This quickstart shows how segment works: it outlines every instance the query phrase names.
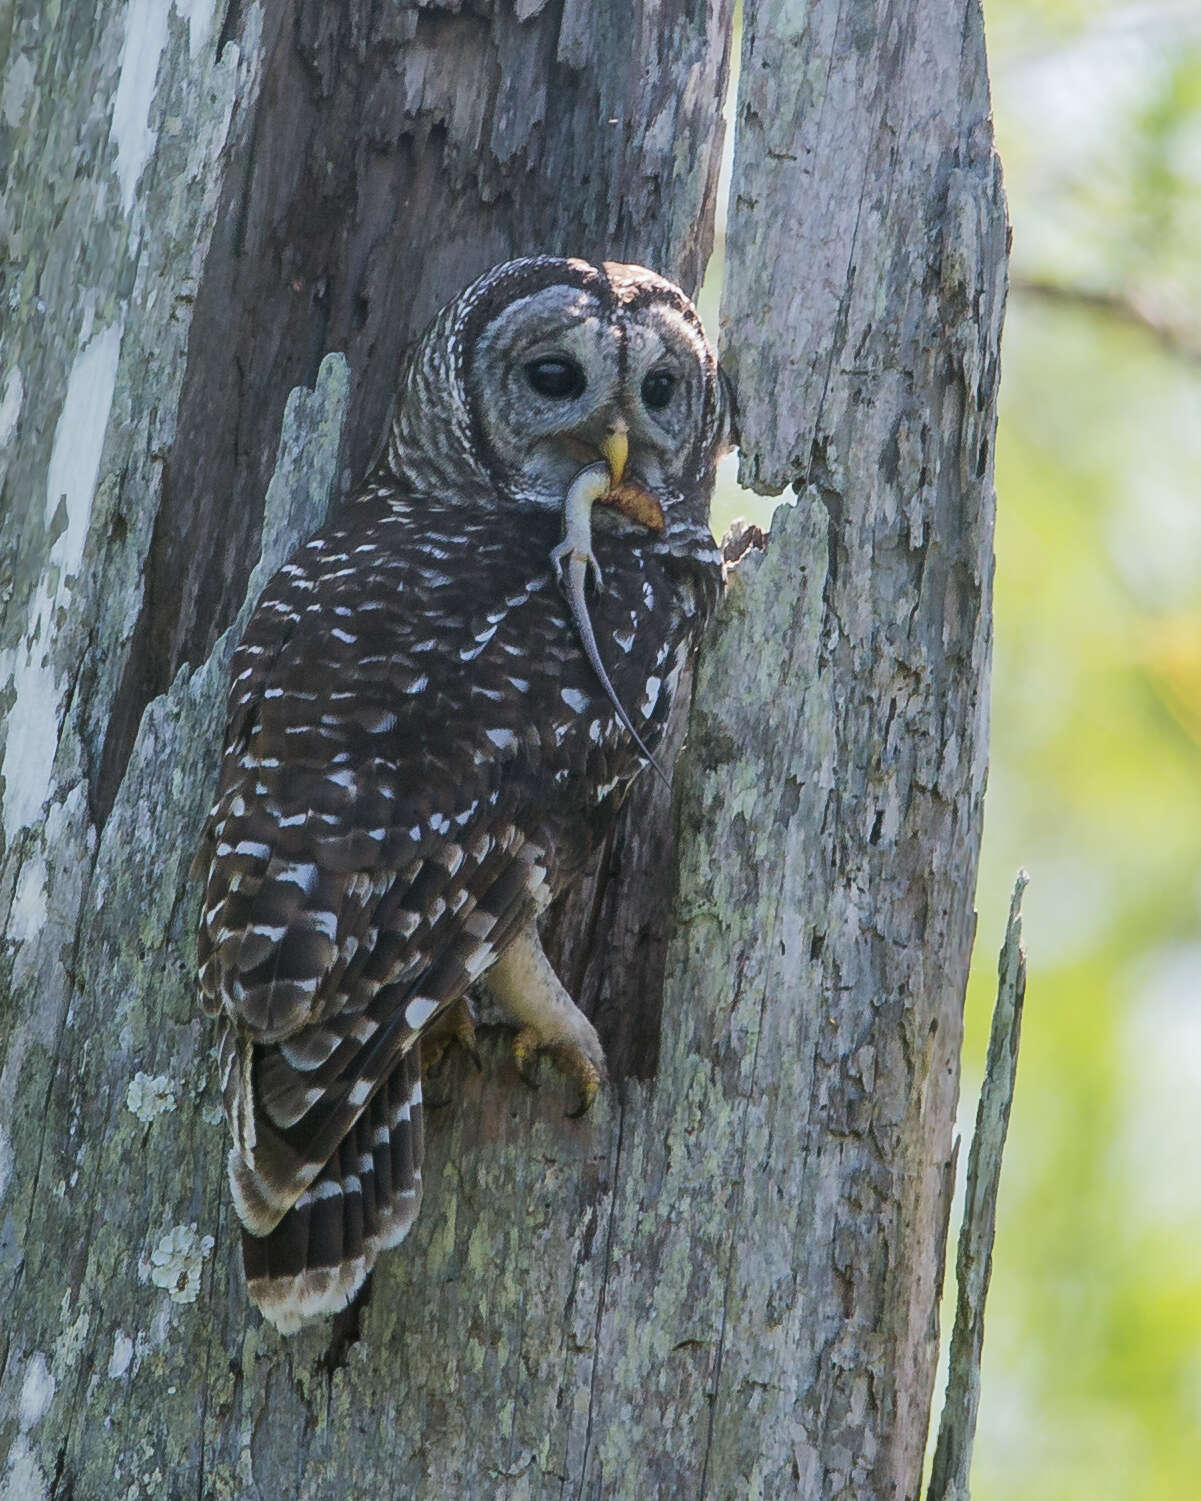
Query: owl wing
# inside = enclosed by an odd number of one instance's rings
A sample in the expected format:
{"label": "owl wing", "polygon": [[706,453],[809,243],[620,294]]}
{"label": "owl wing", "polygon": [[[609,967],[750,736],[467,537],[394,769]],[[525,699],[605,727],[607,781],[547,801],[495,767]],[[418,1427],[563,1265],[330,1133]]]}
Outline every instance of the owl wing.
{"label": "owl wing", "polygon": [[483,593],[502,602],[490,623],[473,592],[457,591],[390,515],[372,520],[362,516],[318,535],[272,582],[235,657],[228,740],[209,835],[212,853],[200,939],[201,986],[206,1008],[219,1017],[218,1049],[225,1107],[234,1140],[229,1169],[253,1295],[278,1324],[339,1306],[351,1296],[380,1248],[401,1239],[419,1207],[421,1134],[418,1036],[501,953],[549,897],[546,843],[534,837],[512,761],[524,748],[520,705],[482,683],[477,698],[463,669],[507,608],[502,578]]}

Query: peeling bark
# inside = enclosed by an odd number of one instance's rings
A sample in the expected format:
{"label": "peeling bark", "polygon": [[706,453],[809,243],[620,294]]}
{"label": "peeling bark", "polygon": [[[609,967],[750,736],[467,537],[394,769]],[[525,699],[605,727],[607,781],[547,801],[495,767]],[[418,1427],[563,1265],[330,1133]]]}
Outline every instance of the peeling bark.
{"label": "peeling bark", "polygon": [[743,471],[759,486],[796,492],[766,547],[740,562],[701,662],[673,808],[647,778],[594,885],[559,916],[558,955],[609,1043],[617,1081],[585,1121],[566,1121],[559,1089],[524,1090],[498,1038],[431,1125],[425,1208],[405,1247],[382,1262],[367,1300],[332,1324],[284,1341],[246,1308],[228,1200],[209,1035],[193,995],[196,890],[186,875],[215,774],[229,657],[244,614],[276,564],[363,468],[383,425],[399,353],[443,299],[492,262],[540,250],[644,261],[696,288],[711,242],[730,7],[523,0],[474,6],[111,0],[54,21],[27,3],[0,37],[4,148],[0,441],[0,710],[4,711],[0,999],[0,1497],[315,1497],[916,1496],[933,1378],[963,997],[984,776],[995,393],[1006,236],[976,3],[747,4],[723,326],[742,411]]}

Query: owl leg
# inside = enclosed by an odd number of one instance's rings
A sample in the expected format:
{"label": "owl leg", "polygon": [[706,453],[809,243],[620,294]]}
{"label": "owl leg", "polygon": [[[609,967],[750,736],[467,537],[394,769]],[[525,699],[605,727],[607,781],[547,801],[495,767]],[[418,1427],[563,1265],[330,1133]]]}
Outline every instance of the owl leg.
{"label": "owl leg", "polygon": [[[466,1054],[478,1071],[483,1067],[476,1039],[475,1017],[469,1000],[465,995],[446,1007],[423,1032],[420,1040],[423,1082],[431,1076],[437,1077],[446,1063],[449,1054],[458,1047]],[[426,1103],[436,1108],[449,1102],[449,1094],[446,1099],[431,1098],[427,1089]]]}
{"label": "owl leg", "polygon": [[559,1070],[578,1084],[580,1095],[579,1106],[568,1114],[577,1118],[590,1107],[607,1075],[604,1053],[596,1030],[571,999],[546,957],[534,922],[529,923],[489,970],[484,979],[504,1009],[522,1025],[513,1044],[514,1057],[521,1075],[528,1081],[538,1053],[547,1053]]}

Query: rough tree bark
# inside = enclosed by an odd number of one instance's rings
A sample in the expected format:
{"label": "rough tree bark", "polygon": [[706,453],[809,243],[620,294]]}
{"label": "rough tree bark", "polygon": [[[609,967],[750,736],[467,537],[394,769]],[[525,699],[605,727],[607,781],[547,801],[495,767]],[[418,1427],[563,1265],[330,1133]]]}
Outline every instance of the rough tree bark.
{"label": "rough tree bark", "polygon": [[441,301],[493,261],[538,250],[643,261],[696,288],[711,245],[731,2],[439,4],[119,0],[60,10],[22,1],[0,25],[4,276],[0,408],[0,709],[4,710],[0,984],[0,1497],[73,1497],[914,1497],[932,1388],[985,751],[995,397],[1005,244],[1004,206],[991,142],[979,0],[775,0],[746,6],[723,344],[741,398],[744,474],[763,489],[796,491],[766,547],[740,563],[702,660],[673,809],[648,780],[591,887],[557,922],[561,966],[598,1018],[618,1077],[586,1121],[564,1121],[559,1090],[521,1091],[499,1045],[432,1125],[423,1215],[351,1314],[285,1342],[247,1309],[239,1282],[207,1030],[193,998],[195,891],[186,874],[215,773],[228,662],[240,618],[275,565],[365,464],[382,427],[399,352]]}

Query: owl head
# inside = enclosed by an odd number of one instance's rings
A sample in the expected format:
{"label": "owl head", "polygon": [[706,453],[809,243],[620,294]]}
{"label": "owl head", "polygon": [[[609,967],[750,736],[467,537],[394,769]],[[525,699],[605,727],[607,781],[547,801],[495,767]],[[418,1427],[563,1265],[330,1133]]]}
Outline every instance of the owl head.
{"label": "owl head", "polygon": [[429,486],[496,504],[558,508],[580,469],[603,459],[659,502],[670,530],[673,522],[706,521],[715,465],[733,440],[732,404],[694,305],[676,285],[640,266],[537,256],[501,264],[479,279],[438,315],[413,353],[403,380],[387,452],[389,469],[416,493]]}

